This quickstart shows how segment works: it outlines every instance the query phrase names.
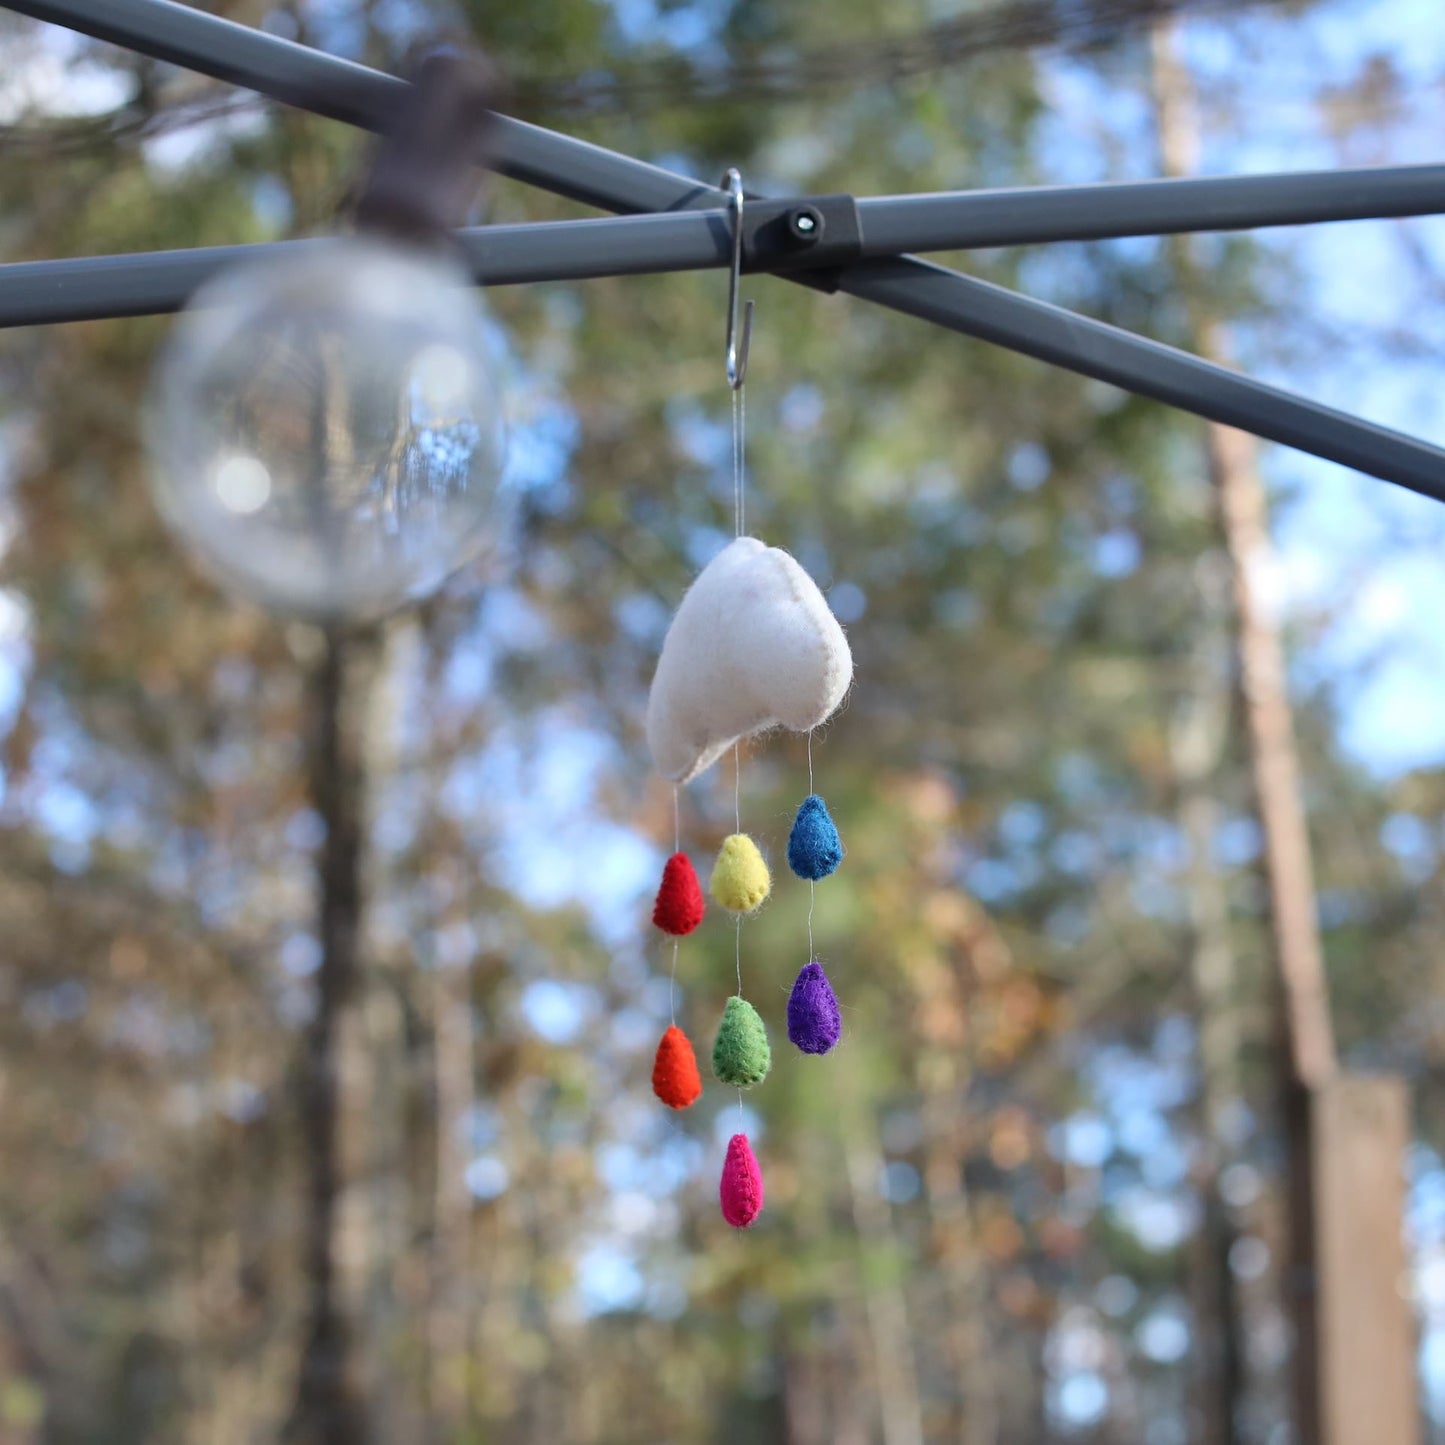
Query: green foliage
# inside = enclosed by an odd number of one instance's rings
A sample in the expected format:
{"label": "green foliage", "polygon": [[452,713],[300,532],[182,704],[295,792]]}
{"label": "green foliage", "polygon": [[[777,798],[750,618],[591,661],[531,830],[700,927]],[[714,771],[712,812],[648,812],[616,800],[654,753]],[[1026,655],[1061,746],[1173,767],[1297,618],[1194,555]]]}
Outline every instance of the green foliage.
{"label": "green foliage", "polygon": [[[735,1236],[716,1217],[717,1174],[737,1097],[716,1086],[681,1117],[656,1107],[646,1077],[669,1007],[670,952],[646,930],[649,887],[671,840],[673,792],[650,773],[641,734],[644,695],[670,607],[730,528],[729,400],[721,365],[725,279],[706,273],[501,291],[490,299],[515,355],[518,427],[531,475],[513,570],[475,569],[382,635],[347,704],[368,768],[364,974],[343,1025],[340,1278],[377,1438],[402,1441],[849,1440],[916,1413],[925,1439],[1046,1440],[1047,1343],[1082,1313],[1162,1415],[1182,1411],[1190,1364],[1147,1361],[1134,1327],[1195,1288],[1196,1161],[1215,1147],[1200,1106],[1193,956],[1199,939],[1181,808],[1181,721],[1202,705],[1227,716],[1205,783],[1218,818],[1240,1067],[1241,1162],[1265,1181],[1238,1225],[1277,1239],[1271,950],[1228,655],[1217,526],[1195,424],[1151,404],[847,300],[761,277],[748,399],[749,528],[796,553],[847,616],[859,681],[844,713],[813,741],[818,780],[850,848],[816,895],[780,869],[772,901],[742,928],[743,993],[755,1008],[718,1073],[753,1081],[812,935],[843,1005],[844,1041],[824,1060],[783,1049],[747,1103],[769,1201],[756,1229]],[[226,603],[175,554],[146,499],[136,431],[161,321],[137,319],[7,338],[4,367],[13,537],[2,564],[24,684],[5,744],[0,1146],[0,1290],[27,1307],[0,1335],[13,1382],[0,1396],[4,1426],[49,1441],[274,1439],[288,1411],[307,1304],[299,1285],[304,1167],[295,1107],[314,988],[316,818],[301,765],[316,636]],[[127,67],[137,99],[56,149],[15,150],[0,168],[0,214],[16,257],[216,244],[325,229],[354,181],[364,142],[343,127],[257,106],[177,167],[153,143],[218,92],[87,46],[88,61]],[[588,138],[714,178],[732,163],[761,191],[892,193],[1052,179],[1053,60],[1014,52],[896,86],[845,83],[777,101],[636,107],[575,120]],[[1434,775],[1390,789],[1340,758],[1329,692],[1299,697],[1336,1018],[1346,1050],[1433,1063],[1439,1027],[1411,1005],[1438,985],[1430,897],[1375,837],[1390,815],[1435,819],[1445,798]],[[594,0],[537,6],[283,7],[308,37],[398,69],[412,42],[464,20],[523,78],[678,63],[669,17],[718,46],[788,51],[923,24],[919,8],[752,0],[717,11],[663,4],[646,25]],[[1109,245],[964,257],[966,269],[1175,341],[1187,334],[1165,248]],[[777,736],[744,754],[742,822],[777,860],[809,771],[803,740]],[[736,982],[735,926],[716,912],[679,950],[678,1022],[705,1039]],[[1238,241],[1213,255],[1220,313],[1264,315],[1282,263]],[[723,769],[684,796],[683,845],[701,860],[733,829],[733,777]],[[1140,101],[1142,49],[1130,37],[1077,68]],[[577,214],[572,205],[498,182],[488,204],[497,221]],[[1093,1308],[1095,1285],[1125,1276],[1136,1295],[1116,1316]],[[1120,121],[1119,169],[1150,172],[1147,142]],[[1141,1227],[1139,1199],[1183,1222],[1178,1236]]]}

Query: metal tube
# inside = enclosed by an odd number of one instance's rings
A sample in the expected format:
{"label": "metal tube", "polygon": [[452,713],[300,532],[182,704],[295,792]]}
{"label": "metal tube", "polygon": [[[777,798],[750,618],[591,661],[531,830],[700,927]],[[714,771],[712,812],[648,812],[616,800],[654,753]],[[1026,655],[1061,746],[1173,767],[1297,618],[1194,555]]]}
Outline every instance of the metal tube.
{"label": "metal tube", "polygon": [[[1445,500],[1445,450],[1371,424],[1156,342],[911,257],[858,264],[845,273],[841,288],[850,294],[1100,380]],[[459,235],[477,278],[496,285],[577,275],[630,274],[639,269],[676,269],[680,242],[697,266],[725,264],[728,240],[722,212],[511,227],[481,227]],[[0,267],[0,324],[19,325],[178,310],[197,286],[226,265],[321,244],[313,240],[69,261],[22,263]],[[638,250],[609,268],[599,260],[602,249],[575,245],[620,226],[632,228],[667,255],[654,267],[640,267]]]}
{"label": "metal tube", "polygon": [[[1137,186],[1137,204],[1120,214],[1093,211],[1087,196],[1093,186],[1067,186],[1036,191],[983,191],[920,197],[866,197],[857,202],[863,229],[863,257],[883,259],[907,252],[1023,243],[1031,240],[1151,234],[1163,227],[1181,230],[1224,224],[1257,224],[1245,191],[1237,194],[1234,180],[1219,184],[1225,215],[1200,191],[1198,207],[1176,210],[1162,221],[1163,209],[1152,194],[1180,183],[1161,180]],[[479,227],[457,233],[479,284],[489,286],[700,269],[728,264],[727,219],[723,211],[681,211],[596,220]],[[231,247],[0,265],[0,328],[178,311],[201,282],[222,266],[264,253],[265,246]],[[1359,214],[1417,214],[1429,184],[1445,190],[1445,166],[1410,166],[1395,172],[1340,172],[1360,179]],[[1249,183],[1269,181],[1289,198],[1290,184],[1317,179],[1304,175],[1246,177]],[[1292,202],[1301,212],[1313,204],[1311,187],[1302,185]]]}
{"label": "metal tube", "polygon": [[[388,129],[408,85],[401,79],[169,0],[4,0],[7,8],[253,91],[293,106],[375,132]],[[700,183],[685,183],[668,171],[499,114],[487,141],[488,161],[499,173],[607,211],[633,213],[680,209],[697,198],[709,207],[722,204],[720,191]]]}
{"label": "metal tube", "polygon": [[305,110],[372,131],[386,126],[408,84],[404,80],[169,0],[5,0],[7,8],[270,97]]}
{"label": "metal tube", "polygon": [[[687,270],[727,264],[730,244],[727,216],[723,211],[695,212],[472,228],[455,233],[470,272],[478,283],[494,285]],[[314,247],[324,241],[296,241],[0,265],[0,328],[173,312],[183,307],[197,288],[218,271],[235,264]]]}
{"label": "metal tube", "polygon": [[[1148,340],[907,256],[861,264],[844,272],[842,290],[889,307],[1039,358],[1445,500],[1445,452]],[[165,0],[10,0],[11,8],[74,28],[372,129],[386,124],[391,101],[375,83],[376,73]],[[595,146],[504,117],[491,138],[494,165],[506,174],[616,212],[662,211],[717,206],[719,190]],[[402,82],[379,77],[390,88]],[[1202,184],[1180,180],[1178,188]]]}
{"label": "metal tube", "polygon": [[1140,182],[868,198],[857,201],[866,256],[891,256],[899,253],[1205,231],[1219,231],[1361,219],[1412,216],[1445,212],[1445,164],[1400,167],[1159,180]]}
{"label": "metal tube", "polygon": [[1445,450],[1239,374],[1190,354],[940,266],[910,258],[861,264],[845,272],[841,289],[853,295],[1129,390],[1405,487],[1438,500],[1445,500]]}
{"label": "metal tube", "polygon": [[[1173,224],[1177,230],[1256,223],[1266,204],[1277,222],[1308,219],[1325,204],[1338,209],[1337,192],[1350,193],[1359,215],[1415,214],[1432,204],[1430,186],[1445,200],[1445,166],[1418,166],[1386,170],[1248,177],[1184,183],[1195,189],[1165,205],[1165,195],[1182,183],[1162,180],[1121,188],[1078,187],[868,198],[858,200],[864,258],[886,258],[914,251],[1156,232]],[[698,269],[728,264],[728,219],[722,211],[682,212],[603,219],[475,228],[458,234],[479,284],[498,285]],[[179,309],[199,284],[220,267],[264,253],[264,245],[0,265],[0,327],[167,312]],[[1091,202],[1094,191],[1105,188],[1122,203],[1099,212]]]}
{"label": "metal tube", "polygon": [[[866,255],[1205,230],[1222,230],[1445,212],[1445,166],[1415,166],[1234,177],[1207,177],[1061,187],[874,198],[859,202]],[[400,79],[169,0],[7,0],[7,8],[197,71],[298,107],[374,131],[386,128],[407,86]],[[717,205],[718,190],[617,153],[506,117],[499,117],[491,159],[500,173],[613,212],[637,213]]]}
{"label": "metal tube", "polygon": [[[1350,196],[1358,216],[1418,214],[1445,202],[1445,166],[1417,166],[1382,170],[1227,178],[1198,182],[1156,181],[1128,187],[1077,187],[866,198],[857,201],[864,258],[889,258],[903,252],[999,245],[1258,224],[1266,206],[1274,224],[1320,219],[1326,206],[1337,220],[1341,196]],[[479,284],[498,285],[699,269],[728,264],[727,219],[723,211],[685,212],[480,228],[458,233]],[[199,284],[221,266],[264,253],[264,245],[0,265],[0,327],[167,312],[179,309]],[[1112,201],[1102,211],[1093,202],[1095,191],[1108,190]],[[1187,195],[1170,195],[1181,183],[1191,188]]]}

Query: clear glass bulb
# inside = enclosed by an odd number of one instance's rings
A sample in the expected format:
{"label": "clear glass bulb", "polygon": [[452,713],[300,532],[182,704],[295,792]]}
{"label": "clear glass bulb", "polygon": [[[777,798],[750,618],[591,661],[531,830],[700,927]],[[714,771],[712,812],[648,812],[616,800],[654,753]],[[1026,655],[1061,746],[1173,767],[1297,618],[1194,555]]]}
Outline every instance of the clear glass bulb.
{"label": "clear glass bulb", "polygon": [[504,525],[500,497],[506,434],[483,304],[472,282],[444,256],[360,236],[312,243],[283,258],[235,268],[203,286],[180,318],[156,368],[149,422],[152,490],[163,517],[206,568],[243,597],[281,613],[321,619],[370,619],[435,590],[450,573],[494,542]]}

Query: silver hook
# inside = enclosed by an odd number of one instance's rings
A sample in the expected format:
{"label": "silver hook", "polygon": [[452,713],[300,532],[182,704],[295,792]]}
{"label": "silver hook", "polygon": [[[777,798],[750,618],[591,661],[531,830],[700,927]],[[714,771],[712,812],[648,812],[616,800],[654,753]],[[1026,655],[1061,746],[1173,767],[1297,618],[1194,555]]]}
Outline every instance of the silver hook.
{"label": "silver hook", "polygon": [[726,371],[729,384],[734,391],[740,390],[744,384],[748,362],[754,303],[750,298],[745,304],[741,334],[738,327],[739,292],[743,252],[744,195],[740,172],[735,168],[728,168],[724,178],[724,185],[728,193],[733,226],[731,266],[730,270],[726,356]]}

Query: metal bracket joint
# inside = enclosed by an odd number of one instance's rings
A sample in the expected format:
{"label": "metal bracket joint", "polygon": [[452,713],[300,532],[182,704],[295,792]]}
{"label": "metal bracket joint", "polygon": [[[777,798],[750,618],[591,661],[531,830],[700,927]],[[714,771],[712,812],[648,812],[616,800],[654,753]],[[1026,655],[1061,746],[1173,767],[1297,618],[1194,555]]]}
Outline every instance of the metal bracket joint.
{"label": "metal bracket joint", "polygon": [[[838,271],[861,257],[862,235],[856,200],[850,193],[777,200],[748,197],[743,234],[743,271],[776,273]],[[827,278],[826,290],[836,291],[839,278]]]}

